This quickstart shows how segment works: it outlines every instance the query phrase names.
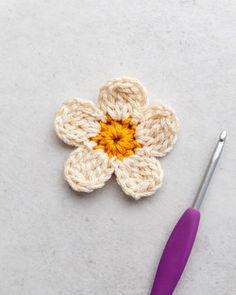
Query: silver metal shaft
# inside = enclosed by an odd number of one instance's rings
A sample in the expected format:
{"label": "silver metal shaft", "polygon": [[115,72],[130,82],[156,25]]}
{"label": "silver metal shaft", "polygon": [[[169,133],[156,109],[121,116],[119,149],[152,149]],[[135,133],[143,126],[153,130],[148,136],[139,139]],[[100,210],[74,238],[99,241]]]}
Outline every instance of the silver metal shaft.
{"label": "silver metal shaft", "polygon": [[215,170],[217,164],[222,152],[227,135],[226,130],[222,131],[219,137],[219,139],[213,153],[203,178],[197,193],[193,203],[192,208],[199,209],[205,196],[206,192],[213,174]]}

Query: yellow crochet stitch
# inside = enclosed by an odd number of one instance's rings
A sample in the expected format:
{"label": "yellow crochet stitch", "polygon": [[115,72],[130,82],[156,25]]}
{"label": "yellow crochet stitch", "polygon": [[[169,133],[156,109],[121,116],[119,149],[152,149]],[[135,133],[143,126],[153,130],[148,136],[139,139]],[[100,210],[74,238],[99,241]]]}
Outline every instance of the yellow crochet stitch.
{"label": "yellow crochet stitch", "polygon": [[98,144],[94,147],[97,149],[103,149],[108,155],[110,159],[115,156],[120,160],[126,157],[132,156],[135,152],[135,148],[141,148],[142,144],[138,142],[135,138],[135,132],[138,125],[132,125],[131,122],[132,118],[129,117],[121,121],[114,120],[107,114],[105,123],[100,121],[101,130],[99,134],[91,139]]}

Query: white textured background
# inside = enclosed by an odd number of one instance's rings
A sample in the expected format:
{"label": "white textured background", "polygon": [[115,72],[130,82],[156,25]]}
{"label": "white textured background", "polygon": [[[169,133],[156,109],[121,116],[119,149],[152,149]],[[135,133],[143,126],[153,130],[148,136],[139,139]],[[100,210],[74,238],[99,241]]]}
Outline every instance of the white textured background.
{"label": "white textured background", "polygon": [[[175,294],[180,295],[236,295],[236,219],[236,82],[236,8],[234,0],[152,0],[114,1],[50,0],[46,1],[0,0],[0,191],[0,295],[148,295],[155,273],[156,265],[169,232],[182,211],[191,203],[219,132],[224,128],[229,132],[228,141],[203,207],[202,223],[193,254]],[[164,186],[154,197],[136,202],[131,201],[126,197],[113,179],[102,189],[88,195],[74,193],[63,180],[63,165],[71,150],[57,139],[53,130],[53,114],[66,99],[73,97],[81,97],[95,101],[100,86],[109,79],[125,74],[138,79],[148,88],[150,101],[168,104],[175,108],[182,124],[177,144],[173,152],[161,161],[165,174]]]}

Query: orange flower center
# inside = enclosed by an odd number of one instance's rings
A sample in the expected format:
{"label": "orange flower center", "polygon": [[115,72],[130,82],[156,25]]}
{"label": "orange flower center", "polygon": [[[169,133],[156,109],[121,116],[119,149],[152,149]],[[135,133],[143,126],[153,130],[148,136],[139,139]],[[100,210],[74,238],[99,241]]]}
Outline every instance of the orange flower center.
{"label": "orange flower center", "polygon": [[116,156],[120,161],[124,158],[134,154],[136,148],[141,148],[142,146],[135,138],[135,132],[137,125],[131,124],[132,117],[129,117],[121,121],[117,121],[112,119],[108,114],[106,117],[106,122],[99,121],[101,128],[100,133],[96,136],[90,139],[98,144],[94,147],[97,149],[102,149],[108,154],[109,158]]}

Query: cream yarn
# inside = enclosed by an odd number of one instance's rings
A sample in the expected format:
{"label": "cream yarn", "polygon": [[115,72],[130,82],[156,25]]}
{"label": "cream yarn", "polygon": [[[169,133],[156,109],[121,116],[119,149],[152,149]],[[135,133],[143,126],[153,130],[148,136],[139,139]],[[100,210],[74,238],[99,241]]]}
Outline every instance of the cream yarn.
{"label": "cream yarn", "polygon": [[172,148],[176,140],[176,134],[179,125],[177,117],[172,109],[163,105],[147,106],[147,99],[145,91],[141,84],[136,80],[126,77],[111,80],[101,87],[98,99],[98,108],[91,102],[79,99],[74,99],[64,103],[56,115],[55,122],[55,129],[59,138],[67,144],[78,147],[71,154],[65,165],[65,178],[73,189],[77,191],[90,192],[97,188],[101,188],[114,172],[117,178],[117,181],[125,193],[137,200],[142,197],[146,197],[152,194],[162,185],[163,173],[160,163],[156,157],[162,157],[168,153]]}
{"label": "cream yarn", "polygon": [[112,166],[106,153],[101,150],[97,149],[90,149],[85,146],[80,146],[75,150],[71,153],[69,158],[66,162],[64,171],[66,179],[73,189],[79,191],[90,192],[97,188],[101,188],[105,183],[111,176],[114,170]]}

